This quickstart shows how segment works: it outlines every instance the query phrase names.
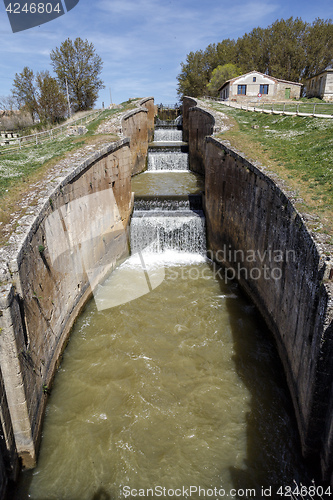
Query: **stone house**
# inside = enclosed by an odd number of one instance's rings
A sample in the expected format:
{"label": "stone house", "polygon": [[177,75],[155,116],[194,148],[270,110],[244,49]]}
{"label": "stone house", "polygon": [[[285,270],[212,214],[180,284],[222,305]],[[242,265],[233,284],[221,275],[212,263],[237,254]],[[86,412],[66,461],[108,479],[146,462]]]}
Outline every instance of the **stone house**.
{"label": "stone house", "polygon": [[322,99],[326,101],[333,101],[333,68],[328,68],[321,72],[317,74],[310,78],[306,82],[306,97],[317,97]]}
{"label": "stone house", "polygon": [[291,82],[266,75],[256,71],[251,71],[251,72],[234,78],[225,82],[218,90],[220,99],[225,100],[240,101],[253,100],[260,97],[261,99],[270,101],[275,100],[284,100],[294,98],[300,98],[302,86],[302,83]]}

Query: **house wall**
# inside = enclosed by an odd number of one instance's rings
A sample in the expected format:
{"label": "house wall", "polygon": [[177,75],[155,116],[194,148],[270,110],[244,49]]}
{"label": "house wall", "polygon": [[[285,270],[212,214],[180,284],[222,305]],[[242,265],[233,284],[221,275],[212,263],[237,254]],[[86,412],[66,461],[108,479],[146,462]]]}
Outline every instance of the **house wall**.
{"label": "house wall", "polygon": [[317,97],[322,99],[326,101],[333,101],[333,71],[327,71],[317,75],[307,81],[306,90],[306,94],[309,98],[313,97]]}
{"label": "house wall", "polygon": [[329,101],[333,101],[333,72],[329,72],[327,73],[325,89],[324,100]]}
{"label": "house wall", "polygon": [[[230,84],[230,96],[234,97],[241,98],[257,97],[260,89],[260,84],[269,84],[268,94],[263,97],[273,98],[275,94],[275,81],[268,77],[264,76],[259,73],[252,73],[238,78]],[[246,96],[236,94],[238,90],[238,85],[246,85]],[[253,82],[253,78],[256,78],[256,82]]]}
{"label": "house wall", "polygon": [[292,83],[286,82],[282,82],[278,81],[275,87],[275,97],[274,95],[275,100],[285,100],[286,98],[286,89],[290,89],[290,99],[299,99],[301,95],[301,90],[302,86],[300,85],[293,85]]}
{"label": "house wall", "polygon": [[220,99],[224,100],[228,100],[229,99],[230,91],[230,84],[227,84],[222,90],[220,93]]}
{"label": "house wall", "polygon": [[[243,288],[256,305],[274,335],[284,368],[293,402],[304,455],[313,457],[321,464],[323,478],[332,480],[333,422],[332,410],[333,404],[332,384],[333,378],[333,260],[327,253],[325,247],[316,244],[302,218],[280,186],[250,162],[226,145],[211,137],[202,138],[211,124],[207,111],[193,108],[193,102],[187,103],[184,98],[184,107],[189,106],[188,134],[190,143],[193,137],[201,137],[197,144],[201,151],[201,167],[205,174],[205,209],[208,246],[217,262],[232,270]],[[241,259],[249,251],[265,257],[262,261]],[[229,261],[223,252],[225,246],[228,250],[242,251]],[[270,256],[268,249],[282,256],[280,263]],[[190,120],[193,112],[195,120]],[[191,165],[191,151],[189,160]]]}
{"label": "house wall", "polygon": [[[257,100],[260,92],[260,85],[268,85],[268,94],[262,94],[261,99],[262,101],[269,100],[267,101],[278,100],[286,100],[286,95],[285,90],[290,88],[290,98],[299,98],[301,91],[301,85],[297,85],[290,82],[283,82],[258,73],[251,73],[240,77],[229,83],[220,93],[220,98],[225,100],[229,98],[238,102],[247,101],[250,99]],[[238,94],[238,85],[246,85],[246,95]],[[257,78],[255,82],[253,82],[253,78]]]}

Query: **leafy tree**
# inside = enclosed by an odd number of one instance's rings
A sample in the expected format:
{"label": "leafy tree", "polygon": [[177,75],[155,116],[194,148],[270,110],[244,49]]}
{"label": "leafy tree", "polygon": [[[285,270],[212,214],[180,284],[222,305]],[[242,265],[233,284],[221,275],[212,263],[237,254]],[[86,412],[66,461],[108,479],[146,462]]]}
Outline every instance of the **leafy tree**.
{"label": "leafy tree", "polygon": [[309,24],[298,18],[295,19],[291,18],[274,22],[269,30],[269,50],[268,73],[275,77],[291,81],[301,81],[304,68],[306,62],[306,56],[304,44],[305,38],[309,28]]}
{"label": "leafy tree", "polygon": [[23,72],[15,74],[12,91],[12,95],[17,102],[20,107],[24,107],[30,114],[34,122],[36,113],[38,115],[38,106],[36,93],[35,78],[33,71],[27,67],[24,67]]}
{"label": "leafy tree", "polygon": [[243,72],[241,68],[233,64],[229,63],[230,64],[220,65],[213,70],[210,82],[207,84],[207,88],[208,94],[212,96],[216,96],[220,87],[227,81],[233,78],[242,74]]}
{"label": "leafy tree", "polygon": [[249,34],[245,34],[243,37],[238,39],[236,45],[236,63],[246,72],[256,70],[263,73],[267,73],[268,71],[270,53],[269,32],[266,30],[258,27],[252,30]]}
{"label": "leafy tree", "polygon": [[326,20],[316,19],[307,33],[304,39],[305,53],[306,61],[302,75],[302,79],[304,80],[320,72],[328,66],[332,64],[333,60],[333,25],[331,20]]}
{"label": "leafy tree", "polygon": [[201,50],[196,52],[191,52],[187,55],[186,64],[181,63],[182,72],[178,77],[178,93],[181,95],[186,95],[194,97],[202,95],[205,91],[206,86],[209,81],[207,70],[205,66],[204,54]]}
{"label": "leafy tree", "polygon": [[34,75],[33,71],[26,66],[21,73],[15,75],[12,92],[13,97],[23,111],[29,112],[33,120],[38,116],[41,121],[46,120],[54,122],[65,116],[67,110],[66,99],[59,86],[55,78],[51,77],[48,71],[41,72]]}
{"label": "leafy tree", "polygon": [[236,42],[233,40],[229,39],[225,39],[221,42],[220,42],[216,45],[217,59],[217,63],[214,67],[214,68],[218,66],[219,65],[224,65],[230,63],[236,64],[237,63],[236,50]]}
{"label": "leafy tree", "polygon": [[66,89],[66,80],[67,80],[69,95],[71,104],[75,111],[91,109],[97,100],[99,90],[104,88],[100,75],[103,65],[101,58],[97,55],[93,44],[78,38],[73,41],[68,38],[57,48],[51,52],[50,56],[53,68],[57,76],[60,87],[65,93]]}
{"label": "leafy tree", "polygon": [[304,83],[306,79],[323,70],[333,63],[333,25],[331,20],[316,19],[312,25],[297,18],[291,18],[278,20],[266,28],[258,27],[240,37],[237,41],[226,39],[217,44],[211,44],[204,50],[190,53],[187,57],[186,63],[181,63],[181,71],[177,78],[179,83],[178,88],[178,93],[197,97],[203,95],[207,88],[212,90],[212,73],[215,68],[229,64],[233,64],[241,68],[245,73],[255,70],[282,79]]}
{"label": "leafy tree", "polygon": [[181,72],[178,76],[178,93],[180,96],[185,95],[196,97],[206,94],[207,89],[207,85],[210,81],[213,70],[219,65],[223,65],[229,62],[234,62],[235,50],[235,42],[229,39],[226,39],[216,45],[215,44],[211,44],[203,51],[190,52],[187,56],[186,63],[181,63]]}
{"label": "leafy tree", "polygon": [[61,90],[55,78],[51,77],[48,71],[37,73],[36,83],[37,81],[38,97],[38,113],[41,120],[49,120],[53,123],[57,122],[66,115],[67,109],[67,102],[65,96]]}

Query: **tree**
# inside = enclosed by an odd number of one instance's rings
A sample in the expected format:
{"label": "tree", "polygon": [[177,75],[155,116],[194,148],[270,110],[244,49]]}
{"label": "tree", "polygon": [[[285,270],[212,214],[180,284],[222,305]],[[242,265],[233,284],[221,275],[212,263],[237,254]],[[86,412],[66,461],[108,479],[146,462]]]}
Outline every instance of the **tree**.
{"label": "tree", "polygon": [[181,63],[182,72],[178,77],[178,91],[179,95],[185,95],[195,97],[203,95],[207,84],[209,80],[205,66],[204,54],[201,50],[196,52],[190,52],[186,59],[186,64]]}
{"label": "tree", "polygon": [[48,71],[43,71],[34,75],[33,71],[26,66],[21,73],[15,75],[12,92],[14,98],[22,110],[29,112],[33,120],[38,116],[41,121],[49,120],[53,123],[64,117],[67,110],[66,99],[59,86],[55,78],[51,77]]}
{"label": "tree", "polygon": [[94,46],[86,40],[84,42],[81,38],[77,38],[73,41],[68,38],[57,48],[52,51],[50,55],[53,68],[56,74],[61,89],[65,92],[67,84],[71,103],[75,111],[91,109],[94,105],[98,97],[98,93],[100,89],[104,88],[100,75],[103,65],[101,58],[96,53]]}
{"label": "tree", "polygon": [[316,19],[312,25],[297,18],[291,18],[278,20],[266,28],[256,27],[250,33],[246,33],[235,42],[229,39],[224,40],[216,45],[211,43],[204,51],[191,52],[188,56],[185,64],[181,63],[181,72],[178,76],[178,93],[198,97],[205,93],[205,85],[211,82],[207,89],[211,88],[213,70],[219,66],[233,64],[241,68],[245,73],[255,70],[282,79],[304,83],[306,79],[323,70],[333,62],[333,25],[331,20]]}
{"label": "tree", "polygon": [[212,96],[217,96],[218,90],[225,82],[242,74],[242,69],[234,64],[229,63],[229,64],[220,65],[212,71],[212,75],[210,81],[207,85],[207,90],[208,94]]}
{"label": "tree", "polygon": [[331,20],[326,20],[316,19],[307,33],[304,39],[306,62],[302,77],[303,81],[307,78],[313,76],[332,64],[333,60],[333,25]]}
{"label": "tree", "polygon": [[51,77],[48,71],[37,73],[36,83],[37,81],[38,97],[38,113],[41,120],[49,120],[53,123],[57,122],[66,115],[67,109],[67,103],[65,95],[62,92],[55,78]]}
{"label": "tree", "polygon": [[23,70],[20,74],[15,74],[14,82],[13,83],[12,94],[15,99],[20,107],[24,107],[31,115],[33,122],[37,113],[38,115],[38,107],[36,94],[35,77],[33,72],[34,71],[25,66]]}
{"label": "tree", "polygon": [[214,68],[218,66],[219,65],[224,65],[228,63],[230,63],[237,64],[236,51],[236,43],[234,40],[228,39],[224,39],[223,41],[218,43],[216,47],[217,55],[217,63],[214,67]]}
{"label": "tree", "polygon": [[229,63],[235,63],[235,41],[228,39],[226,39],[216,45],[215,44],[211,44],[203,51],[190,52],[186,59],[186,63],[181,63],[181,73],[177,76],[178,82],[178,93],[180,96],[185,95],[196,97],[204,95],[207,91],[207,85],[210,81],[213,70],[219,65],[223,65]]}
{"label": "tree", "polygon": [[242,67],[245,72],[256,70],[264,74],[268,72],[270,53],[269,34],[269,30],[258,27],[254,29],[248,34],[246,33],[243,37],[238,39],[236,43],[236,58],[235,63]]}
{"label": "tree", "polygon": [[269,30],[269,50],[268,73],[273,76],[283,79],[297,82],[301,81],[304,68],[306,64],[305,41],[306,36],[309,30],[309,24],[298,18],[294,19],[292,17],[286,20],[280,20],[273,23]]}
{"label": "tree", "polygon": [[16,111],[17,107],[17,102],[13,95],[8,95],[10,96],[0,96],[0,110],[12,112],[15,108]]}

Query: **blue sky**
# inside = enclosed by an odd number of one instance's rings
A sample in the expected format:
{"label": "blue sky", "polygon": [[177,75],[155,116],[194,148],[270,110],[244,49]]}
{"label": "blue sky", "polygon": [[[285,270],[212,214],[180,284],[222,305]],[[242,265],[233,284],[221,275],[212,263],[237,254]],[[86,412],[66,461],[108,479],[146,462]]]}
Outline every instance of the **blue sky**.
{"label": "blue sky", "polygon": [[333,18],[333,0],[320,0],[316,2],[312,0],[199,0],[80,0],[79,4],[68,13],[43,25],[18,33],[12,33],[3,1],[0,0],[0,97],[9,95],[15,73],[21,71],[25,65],[36,71],[48,69],[52,72],[49,55],[51,50],[59,46],[68,37],[72,39],[80,37],[93,43],[104,64],[102,77],[106,88],[100,92],[96,107],[110,104],[110,88],[113,102],[120,103],[131,97],[154,96],[156,103],[175,103],[178,99],[176,90],[177,86],[176,78],[180,71],[180,64],[189,52],[204,49],[211,43],[217,43],[225,38],[232,38],[236,39],[257,26],[266,27],[278,19],[292,17],[300,17],[306,21],[311,22],[317,18]]}

